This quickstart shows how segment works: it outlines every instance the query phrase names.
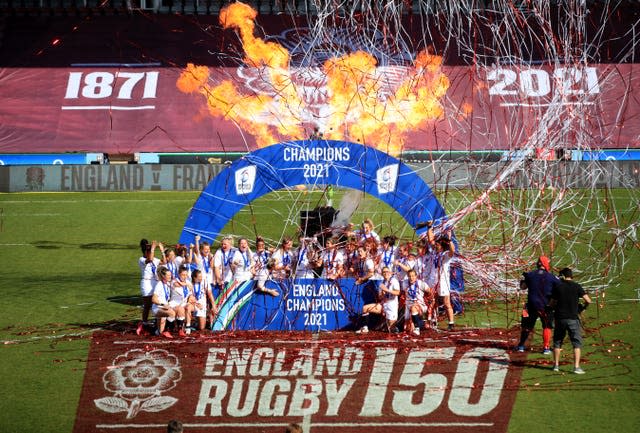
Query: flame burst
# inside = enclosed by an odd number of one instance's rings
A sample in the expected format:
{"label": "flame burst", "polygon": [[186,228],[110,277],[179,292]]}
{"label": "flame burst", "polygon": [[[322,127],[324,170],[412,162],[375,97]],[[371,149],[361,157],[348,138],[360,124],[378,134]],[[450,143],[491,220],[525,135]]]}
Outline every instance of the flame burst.
{"label": "flame burst", "polygon": [[450,86],[449,78],[441,71],[442,58],[423,51],[418,54],[412,67],[378,67],[376,59],[372,55],[360,51],[326,61],[322,68],[308,68],[304,71],[289,69],[289,52],[279,44],[268,42],[254,36],[256,11],[246,4],[234,2],[220,11],[220,22],[225,29],[234,28],[239,31],[245,54],[245,62],[262,83],[259,91],[243,92],[242,86],[230,79],[213,86],[209,68],[189,64],[178,79],[177,86],[183,93],[199,93],[205,96],[210,114],[233,122],[255,137],[258,146],[262,147],[289,139],[297,140],[306,138],[305,126],[317,127],[327,139],[346,140],[374,146],[392,154],[399,154],[403,147],[405,133],[426,127],[429,122],[443,117],[444,111],[440,101]]}

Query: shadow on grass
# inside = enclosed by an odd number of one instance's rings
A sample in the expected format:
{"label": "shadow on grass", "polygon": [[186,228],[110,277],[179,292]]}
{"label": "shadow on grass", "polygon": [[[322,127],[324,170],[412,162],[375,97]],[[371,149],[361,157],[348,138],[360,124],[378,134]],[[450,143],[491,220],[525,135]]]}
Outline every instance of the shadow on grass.
{"label": "shadow on grass", "polygon": [[80,244],[58,241],[41,240],[32,242],[31,245],[39,249],[48,249],[53,250],[65,248],[76,248],[92,250],[133,250],[140,249],[138,245],[121,244],[113,243],[101,243],[99,242]]}
{"label": "shadow on grass", "polygon": [[[77,273],[75,269],[69,271],[64,273],[51,273],[46,275],[46,277],[30,275],[18,276],[12,280],[17,284],[30,284],[34,283],[47,284],[51,287],[59,287],[62,285],[83,285],[87,290],[99,283],[102,289],[111,288],[114,290],[121,291],[123,287],[130,288],[133,293],[139,293],[139,276],[129,272],[109,272],[105,271],[106,264],[100,272],[82,273]],[[50,264],[52,271],[62,272],[62,269],[56,269],[54,263]]]}
{"label": "shadow on grass", "polygon": [[116,250],[133,250],[141,248],[137,245],[128,245],[112,243],[89,243],[87,244],[81,244],[78,246],[82,249],[98,249],[103,250],[101,249]]}
{"label": "shadow on grass", "polygon": [[135,296],[127,295],[123,295],[121,296],[112,296],[106,298],[108,301],[125,305],[134,306],[138,306],[142,305],[142,299],[140,295],[133,295]]}
{"label": "shadow on grass", "polygon": [[133,320],[114,319],[106,321],[99,322],[81,323],[69,323],[69,326],[77,329],[81,329],[110,330],[110,331],[126,333],[131,332],[135,332],[138,320]]}

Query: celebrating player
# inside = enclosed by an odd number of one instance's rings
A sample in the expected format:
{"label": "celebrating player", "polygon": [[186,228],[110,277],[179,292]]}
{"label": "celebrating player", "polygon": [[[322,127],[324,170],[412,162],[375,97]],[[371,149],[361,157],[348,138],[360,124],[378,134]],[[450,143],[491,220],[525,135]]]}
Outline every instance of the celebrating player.
{"label": "celebrating player", "polygon": [[266,287],[266,283],[269,278],[270,274],[275,262],[270,253],[266,248],[265,240],[262,237],[258,236],[255,243],[256,251],[253,256],[253,262],[254,262],[252,270],[256,284],[256,291],[268,294],[272,296],[279,296],[279,292],[274,289],[269,289]]}
{"label": "celebrating player", "polygon": [[188,268],[185,266],[181,266],[178,271],[178,278],[173,280],[170,298],[169,305],[175,312],[176,316],[176,323],[178,330],[178,334],[181,338],[186,336],[185,327],[185,319],[187,319],[187,329],[190,333],[191,318],[191,314],[194,310],[195,298],[193,295],[192,286],[190,281],[188,281]]}
{"label": "celebrating player", "polygon": [[144,326],[148,321],[149,313],[152,307],[152,297],[157,281],[156,271],[161,261],[154,256],[157,244],[154,240],[150,245],[146,239],[141,239],[140,244],[143,256],[138,259],[138,263],[141,273],[140,289],[143,303],[142,316],[142,321],[138,324],[136,332],[139,336],[142,333]]}
{"label": "celebrating player", "polygon": [[165,267],[158,267],[158,276],[160,279],[155,286],[152,297],[152,311],[156,318],[157,324],[157,334],[169,338],[174,338],[169,331],[165,329],[166,322],[173,323],[177,314],[169,304],[171,297],[171,282],[172,276],[170,271]]}
{"label": "celebrating player", "polygon": [[383,315],[386,321],[387,327],[391,332],[398,332],[394,325],[397,321],[398,315],[398,297],[400,294],[400,286],[398,280],[393,276],[390,267],[383,267],[382,271],[383,279],[378,288],[378,302],[365,305],[363,308],[363,313],[361,319],[364,324],[360,329],[355,332],[360,333],[365,333],[369,332],[369,318],[370,314]]}
{"label": "celebrating player", "polygon": [[254,263],[253,254],[249,248],[249,244],[247,238],[240,238],[238,244],[238,249],[235,250],[230,263],[234,281],[241,282],[250,281],[253,277],[253,271],[252,271]]}
{"label": "celebrating player", "polygon": [[294,255],[291,250],[293,243],[290,237],[285,236],[282,241],[279,249],[275,251],[272,257],[274,260],[273,277],[279,279],[283,279],[287,278],[291,275]]}
{"label": "celebrating player", "polygon": [[330,238],[325,241],[325,248],[321,256],[321,260],[323,268],[321,277],[330,280],[336,280],[344,275],[344,256],[337,246],[337,238]]}
{"label": "celebrating player", "polygon": [[[201,332],[205,329],[207,316],[207,300],[211,301],[210,302],[213,315],[217,314],[217,307],[213,299],[212,293],[203,282],[203,275],[201,270],[197,269],[192,271],[191,278],[193,293],[193,302],[189,302],[193,307],[192,311],[198,322],[197,326],[199,331]],[[190,317],[187,316],[187,335],[189,332]]]}
{"label": "celebrating player", "polygon": [[423,281],[418,279],[417,273],[415,269],[410,269],[407,273],[408,279],[405,286],[405,329],[417,336],[420,335],[420,329],[424,327],[423,315],[429,311],[425,301],[425,294],[429,295],[430,291],[429,287]]}

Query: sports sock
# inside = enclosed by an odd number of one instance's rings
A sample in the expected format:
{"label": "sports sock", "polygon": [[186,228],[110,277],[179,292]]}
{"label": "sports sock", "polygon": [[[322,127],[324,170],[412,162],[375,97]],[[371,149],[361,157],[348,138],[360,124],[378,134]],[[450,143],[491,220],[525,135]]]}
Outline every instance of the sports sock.
{"label": "sports sock", "polygon": [[369,313],[365,313],[361,315],[360,320],[359,326],[360,328],[366,326],[368,326],[369,318]]}
{"label": "sports sock", "polygon": [[543,342],[544,348],[549,348],[550,346],[551,338],[552,334],[552,330],[549,328],[544,328],[543,331]]}
{"label": "sports sock", "polygon": [[424,323],[422,319],[419,314],[414,314],[412,316],[411,315],[412,321],[415,327],[419,329],[423,327]]}
{"label": "sports sock", "polygon": [[525,343],[529,334],[529,331],[524,329],[521,332],[520,340],[519,341],[518,346],[524,346]]}

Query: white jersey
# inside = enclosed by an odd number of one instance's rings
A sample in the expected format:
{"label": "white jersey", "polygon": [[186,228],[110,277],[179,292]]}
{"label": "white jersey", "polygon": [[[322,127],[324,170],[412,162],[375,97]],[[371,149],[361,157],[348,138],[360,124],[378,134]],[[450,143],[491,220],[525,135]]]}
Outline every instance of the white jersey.
{"label": "white jersey", "polygon": [[407,258],[408,257],[404,257],[399,260],[402,265],[409,268],[406,272],[401,266],[397,266],[395,272],[397,278],[404,283],[409,280],[407,274],[408,270],[416,268],[416,260]]}
{"label": "white jersey", "polygon": [[[171,283],[163,283],[162,281],[158,281],[155,286],[153,291],[153,295],[157,297],[160,303],[169,304],[171,297]],[[159,304],[153,303],[152,307],[152,311],[155,315],[159,308]]]}
{"label": "white jersey", "polygon": [[253,275],[251,271],[253,264],[253,255],[249,249],[244,252],[238,249],[234,253],[232,260],[233,267],[235,268],[233,275],[233,279],[236,281],[247,281],[252,279]]}
{"label": "white jersey", "polygon": [[397,249],[394,245],[388,249],[379,249],[378,254],[379,259],[378,266],[378,271],[381,273],[383,267],[386,267],[393,271],[394,263],[397,257]]}
{"label": "white jersey", "polygon": [[146,258],[143,256],[138,259],[138,263],[141,273],[141,278],[144,278],[144,272],[146,264]]}
{"label": "white jersey", "polygon": [[358,243],[363,244],[366,240],[371,238],[375,240],[375,241],[379,243],[380,242],[380,238],[378,234],[374,231],[373,230],[368,233],[366,233],[362,230],[357,230],[355,233],[356,238]]}
{"label": "white jersey", "polygon": [[422,280],[426,282],[429,287],[435,287],[437,283],[438,276],[437,265],[437,253],[430,250],[428,253],[421,257],[421,267],[419,276]]}
{"label": "white jersey", "polygon": [[301,278],[310,279],[315,277],[313,270],[313,263],[311,263],[309,259],[309,255],[310,249],[303,247],[298,250],[297,256],[297,260],[295,272],[295,278]]}
{"label": "white jersey", "polygon": [[370,258],[366,258],[364,262],[361,261],[358,263],[357,276],[362,278],[371,273],[372,271],[375,272],[375,265],[372,259]]}
{"label": "white jersey", "polygon": [[231,269],[231,264],[236,250],[232,247],[228,252],[224,252],[221,248],[215,252],[213,259],[213,263],[216,269],[220,269],[220,273],[224,283],[229,283],[233,278],[233,273]]}
{"label": "white jersey", "polygon": [[438,278],[437,285],[437,291],[439,296],[446,296],[450,295],[451,286],[450,283],[450,266],[452,258],[449,254],[450,253],[446,251],[438,254],[437,257],[437,265],[438,263],[437,274]]}
{"label": "white jersey", "polygon": [[429,289],[425,282],[418,279],[411,285],[408,280],[405,283],[405,301],[407,306],[409,307],[417,303],[422,306],[426,306],[424,298],[424,293],[428,291]]}
{"label": "white jersey", "polygon": [[[379,288],[379,298],[382,305],[383,312],[386,319],[393,321],[397,320],[398,316],[398,304],[399,306],[398,296],[390,293],[382,292],[382,288]],[[400,291],[400,285],[398,281],[395,277],[392,277],[388,280],[382,280],[380,286],[385,286],[387,290],[396,291]]]}
{"label": "white jersey", "polygon": [[175,280],[172,286],[169,304],[173,307],[182,305],[186,305],[190,292],[191,292],[189,283],[183,286],[181,283]]}
{"label": "white jersey", "polygon": [[207,289],[203,283],[193,283],[192,287],[194,296],[196,300],[196,309],[199,311],[206,311],[207,301]]}
{"label": "white jersey", "polygon": [[213,269],[211,265],[211,261],[212,256],[210,254],[206,256],[196,255],[195,262],[198,270],[202,272],[203,279],[203,283],[208,284],[213,284],[214,282],[213,273]]}
{"label": "white jersey", "polygon": [[141,280],[140,287],[142,296],[152,296],[155,287],[157,283],[157,277],[156,272],[158,267],[160,263],[160,259],[154,258],[148,264],[145,257],[140,257],[138,262],[141,273]]}
{"label": "white jersey", "polygon": [[172,276],[172,279],[178,279],[178,272],[180,265],[176,258],[174,261],[168,262],[166,264],[167,269],[171,272]]}
{"label": "white jersey", "polygon": [[264,250],[260,252],[255,252],[253,255],[253,259],[255,274],[255,278],[261,280],[266,281],[269,275],[269,271],[267,268],[267,264],[271,256],[270,252]]}
{"label": "white jersey", "polygon": [[344,265],[344,257],[342,251],[336,249],[331,250],[325,250],[322,254],[323,269],[322,272],[322,278],[327,278],[331,279],[336,278],[336,273],[340,267]]}
{"label": "white jersey", "polygon": [[[395,291],[400,291],[400,284],[396,277],[392,277],[388,280],[381,281],[381,285],[384,285],[388,290]],[[398,303],[398,295],[394,295],[390,293],[383,293],[381,289],[379,289],[379,293],[380,297],[382,303]]]}
{"label": "white jersey", "polygon": [[[276,266],[292,266],[294,257],[291,251],[285,251],[281,249],[277,249],[272,256],[275,261]],[[274,277],[281,278],[288,278],[287,272],[283,270],[279,270],[274,272]]]}

